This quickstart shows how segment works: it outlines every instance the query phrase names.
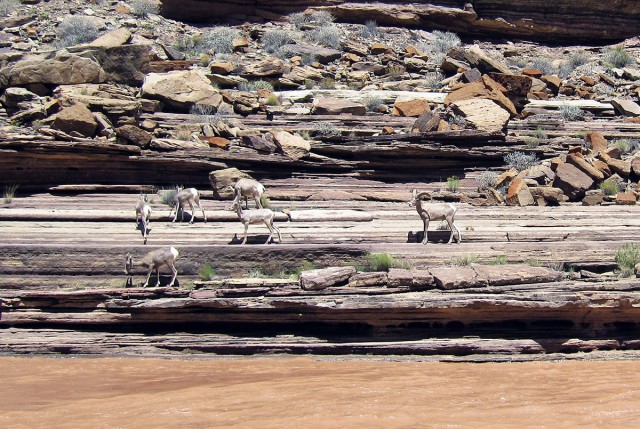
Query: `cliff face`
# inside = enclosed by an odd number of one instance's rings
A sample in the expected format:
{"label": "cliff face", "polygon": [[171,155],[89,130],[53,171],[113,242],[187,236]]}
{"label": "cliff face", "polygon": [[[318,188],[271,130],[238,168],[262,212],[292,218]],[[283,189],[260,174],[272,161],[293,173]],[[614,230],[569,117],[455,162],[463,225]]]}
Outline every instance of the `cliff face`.
{"label": "cliff face", "polygon": [[340,21],[362,23],[374,19],[381,25],[448,30],[462,35],[523,38],[555,41],[566,40],[577,40],[595,42],[604,42],[626,39],[638,34],[637,25],[640,21],[640,3],[630,0],[615,0],[608,2],[585,0],[578,4],[571,0],[560,0],[553,2],[538,0],[477,0],[469,2],[446,0],[421,1],[408,4],[390,1],[379,2],[328,0],[304,0],[296,1],[268,0],[259,2],[244,0],[217,1],[213,0],[163,0],[162,13],[167,17],[188,22],[209,22],[235,20],[273,20],[294,12],[299,12],[311,7],[329,10]]}

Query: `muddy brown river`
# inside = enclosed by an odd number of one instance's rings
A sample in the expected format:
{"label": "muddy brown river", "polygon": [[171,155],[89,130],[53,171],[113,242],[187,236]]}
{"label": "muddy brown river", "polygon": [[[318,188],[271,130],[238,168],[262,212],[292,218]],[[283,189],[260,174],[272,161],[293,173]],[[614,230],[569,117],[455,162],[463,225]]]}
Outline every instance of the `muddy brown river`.
{"label": "muddy brown river", "polygon": [[399,362],[356,360],[329,361],[306,358],[219,359],[211,360],[128,358],[43,358],[1,357],[0,362],[0,428],[7,428],[284,428],[637,428],[640,424],[640,361],[579,361],[475,364],[471,363]]}

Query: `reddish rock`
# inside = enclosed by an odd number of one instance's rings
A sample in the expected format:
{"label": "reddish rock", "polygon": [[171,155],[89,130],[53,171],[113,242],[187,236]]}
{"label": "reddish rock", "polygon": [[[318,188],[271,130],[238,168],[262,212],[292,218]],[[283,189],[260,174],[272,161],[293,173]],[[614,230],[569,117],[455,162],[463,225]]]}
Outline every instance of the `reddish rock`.
{"label": "reddish rock", "polygon": [[509,112],[514,117],[517,113],[516,109],[513,104],[498,88],[502,86],[487,77],[483,77],[481,81],[466,84],[446,96],[444,103],[447,106],[459,101],[477,98],[492,100]]}
{"label": "reddish rock", "polygon": [[601,153],[598,158],[603,161],[607,164],[611,171],[618,174],[623,177],[629,177],[631,170],[631,162],[618,159],[614,158],[610,156],[606,153]]}
{"label": "reddish rock", "polygon": [[354,267],[329,267],[331,268],[317,269],[302,272],[300,276],[300,284],[303,290],[320,290],[328,287],[341,285],[347,283],[350,277],[354,275],[356,271]]}
{"label": "reddish rock", "polygon": [[392,116],[415,117],[419,117],[423,112],[431,110],[428,103],[425,99],[413,99],[415,100],[397,101],[393,104]]}
{"label": "reddish rock", "polygon": [[553,187],[539,186],[541,187],[530,187],[529,190],[535,201],[537,205],[542,206],[556,206],[560,204],[565,201],[566,197],[561,189]]}
{"label": "reddish rock", "polygon": [[602,172],[605,178],[606,178],[612,175],[611,170],[606,162],[596,159],[593,162],[594,167],[598,169],[598,170]]}
{"label": "reddish rock", "polygon": [[394,134],[395,130],[392,126],[384,126],[382,129],[382,134],[385,135],[389,135]]}
{"label": "reddish rock", "polygon": [[586,194],[582,200],[582,205],[587,206],[593,206],[602,204],[604,200],[604,195],[603,191],[599,190],[591,190],[586,192]]}
{"label": "reddish rock", "polygon": [[589,86],[593,86],[596,84],[596,80],[588,76],[581,76],[580,79],[583,82],[587,85]]}
{"label": "reddish rock", "polygon": [[413,133],[420,133],[432,131],[437,128],[441,119],[440,114],[430,110],[425,110],[416,120],[413,125],[411,131]]}
{"label": "reddish rock", "polygon": [[638,177],[640,177],[640,156],[635,156],[631,161],[631,169],[634,174]]}
{"label": "reddish rock", "polygon": [[310,149],[310,143],[300,136],[296,134],[292,134],[286,131],[274,131],[272,134],[274,138],[274,142],[280,152],[293,159],[300,159],[308,156]]}
{"label": "reddish rock", "polygon": [[71,132],[76,132],[86,137],[94,137],[98,124],[94,117],[92,112],[83,104],[79,103],[68,107],[64,108],[57,114],[51,128],[70,134]]}
{"label": "reddish rock", "polygon": [[506,200],[506,204],[509,206],[528,206],[534,204],[534,199],[524,179],[520,178],[516,178],[512,180],[512,181],[507,191]]}
{"label": "reddish rock", "polygon": [[225,149],[225,150],[229,148],[231,142],[227,139],[222,137],[208,136],[199,136],[200,141],[205,141],[211,147],[216,147],[221,149]]}
{"label": "reddish rock", "polygon": [[488,279],[485,277],[479,277],[475,270],[469,266],[460,266],[456,267],[439,267],[431,268],[430,271],[433,276],[438,288],[446,290],[458,289],[474,287],[486,287],[488,284]]}
{"label": "reddish rock", "polygon": [[151,143],[152,135],[146,131],[136,126],[132,125],[123,125],[123,126],[116,128],[115,131],[117,139],[120,144],[129,144],[141,147],[146,147]]}
{"label": "reddish rock", "polygon": [[556,177],[553,183],[553,186],[559,188],[568,196],[571,201],[576,201],[581,200],[587,190],[591,188],[594,183],[593,179],[572,164],[567,163],[563,163],[556,168]]}
{"label": "reddish rock", "polygon": [[537,78],[541,78],[543,74],[542,70],[528,68],[524,68],[522,71],[522,73],[523,75],[532,77]]}
{"label": "reddish rock", "polygon": [[361,104],[355,103],[351,101],[343,99],[320,97],[313,100],[312,113],[318,115],[338,115],[348,113],[355,115],[366,115],[366,107]]}
{"label": "reddish rock", "polygon": [[393,53],[392,49],[388,46],[384,44],[378,43],[373,43],[371,46],[370,50],[371,54],[376,55],[378,55],[388,53]]}
{"label": "reddish rock", "polygon": [[387,272],[363,272],[355,274],[349,278],[348,287],[369,287],[386,285],[388,281]]}
{"label": "reddish rock", "polygon": [[495,181],[494,186],[496,188],[500,188],[509,184],[518,174],[517,170],[513,168],[510,169],[502,173],[501,173]]}
{"label": "reddish rock", "polygon": [[631,191],[626,191],[628,192],[619,192],[616,196],[616,204],[621,205],[635,205],[637,200],[635,193]]}
{"label": "reddish rock", "polygon": [[591,150],[594,152],[604,152],[608,147],[608,142],[602,133],[594,131],[587,133],[586,139],[587,143],[591,145]]}
{"label": "reddish rock", "polygon": [[209,68],[212,73],[216,74],[227,75],[231,73],[232,73],[236,66],[233,63],[229,62],[214,62],[210,64],[209,63]]}
{"label": "reddish rock", "polygon": [[562,84],[562,80],[557,76],[553,75],[545,75],[540,78],[540,79],[547,84],[547,86],[554,94],[558,94],[559,88],[560,88]]}
{"label": "reddish rock", "polygon": [[567,162],[575,166],[588,175],[593,179],[597,181],[601,181],[605,178],[604,174],[599,170],[588,162],[587,160],[580,156],[569,154],[567,157]]}

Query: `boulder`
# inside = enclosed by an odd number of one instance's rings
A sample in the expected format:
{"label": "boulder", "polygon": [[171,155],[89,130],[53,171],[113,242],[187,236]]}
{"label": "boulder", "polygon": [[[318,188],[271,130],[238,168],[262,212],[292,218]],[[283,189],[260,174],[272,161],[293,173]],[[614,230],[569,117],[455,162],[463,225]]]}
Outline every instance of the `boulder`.
{"label": "boulder", "polygon": [[544,186],[538,187],[530,187],[529,190],[535,201],[537,205],[542,206],[555,206],[559,205],[564,202],[566,197],[561,189],[557,188]]}
{"label": "boulder", "polygon": [[630,191],[625,191],[627,192],[620,192],[616,195],[616,199],[615,201],[617,205],[635,205],[637,200],[636,194],[634,192]]}
{"label": "boulder", "polygon": [[413,125],[411,131],[413,133],[422,133],[431,131],[436,130],[441,119],[441,117],[439,113],[429,110],[424,110],[416,120]]}
{"label": "boulder", "polygon": [[54,57],[49,59],[37,58],[26,59],[12,64],[0,70],[0,79],[3,87],[37,84],[52,85],[68,85],[84,83],[101,83],[107,80],[108,75],[95,60],[63,51],[59,51]]}
{"label": "boulder", "polygon": [[467,288],[486,287],[488,284],[488,279],[485,277],[480,277],[476,271],[470,266],[457,266],[453,267],[439,267],[431,268],[430,271],[434,278],[436,284],[439,289],[449,290]]}
{"label": "boulder", "polygon": [[366,114],[366,108],[364,105],[350,101],[351,100],[323,97],[317,97],[313,102],[312,113],[318,115],[339,115],[343,114],[364,115]]}
{"label": "boulder", "polygon": [[534,199],[524,179],[520,178],[516,178],[512,180],[512,181],[507,191],[506,200],[506,204],[509,206],[528,206],[534,204]]}
{"label": "boulder", "polygon": [[0,102],[10,115],[19,110],[25,110],[34,107],[34,103],[38,104],[37,102],[40,98],[38,95],[24,88],[18,87],[11,87],[6,89],[0,98]]}
{"label": "boulder", "polygon": [[139,86],[143,83],[145,76],[149,71],[150,63],[151,47],[147,45],[120,45],[122,46],[104,47],[106,48],[96,47],[89,49],[84,49],[77,55],[93,59],[98,63],[107,75],[107,80],[111,82],[125,84],[135,86]]}
{"label": "boulder", "polygon": [[355,274],[349,278],[348,287],[366,287],[379,286],[386,285],[388,280],[387,276],[387,272],[361,272]]}
{"label": "boulder", "polygon": [[320,290],[334,286],[343,285],[347,283],[350,277],[354,275],[356,271],[354,267],[329,267],[331,268],[317,269],[302,272],[300,275],[300,284],[302,289],[307,290]]}
{"label": "boulder", "polygon": [[470,99],[457,101],[451,105],[455,112],[465,117],[466,120],[477,129],[494,130],[502,130],[506,125],[510,117],[510,113],[491,100],[482,98]]}
{"label": "boulder", "polygon": [[596,190],[591,190],[587,191],[582,201],[582,205],[587,206],[593,206],[602,204],[604,200],[604,192],[598,189]]}
{"label": "boulder", "polygon": [[553,93],[557,95],[559,90],[562,85],[562,81],[558,76],[552,75],[543,75],[540,79],[547,84],[547,86]]}
{"label": "boulder", "polygon": [[482,77],[482,74],[477,68],[473,68],[469,70],[465,70],[462,74],[461,78],[463,82],[470,83],[479,81]]}
{"label": "boulder", "polygon": [[209,174],[209,180],[213,189],[213,194],[216,199],[229,199],[233,198],[233,192],[228,188],[235,185],[236,182],[241,178],[252,178],[252,177],[236,168],[231,168],[211,171]]}
{"label": "boulder", "polygon": [[640,156],[637,155],[632,158],[630,162],[631,164],[631,170],[636,177],[640,177]]}
{"label": "boulder", "polygon": [[380,43],[373,43],[370,48],[370,53],[374,55],[378,55],[388,53],[392,53],[393,51],[390,47],[384,44]]}
{"label": "boulder", "polygon": [[423,99],[413,99],[415,100],[397,101],[393,104],[392,116],[413,117],[419,117],[423,113],[430,110],[427,100]]}
{"label": "boulder", "polygon": [[134,125],[123,125],[123,126],[116,128],[115,131],[117,138],[118,143],[128,145],[128,144],[137,146],[142,147],[146,147],[151,143],[152,135],[146,131]]}
{"label": "boulder", "polygon": [[151,73],[146,76],[141,89],[141,96],[162,101],[166,105],[177,110],[188,112],[191,107],[196,104],[211,105],[217,107],[222,102],[222,98],[218,91],[212,86],[209,80],[202,71],[196,70],[189,70],[185,71],[174,71],[166,73]]}
{"label": "boulder", "polygon": [[272,134],[274,139],[274,143],[278,148],[279,151],[285,155],[293,159],[300,159],[308,156],[311,148],[310,143],[301,136],[292,134],[286,131],[274,131]]}
{"label": "boulder", "polygon": [[[413,274],[412,270],[396,268],[390,268],[387,274],[388,282],[388,286],[392,287],[411,286],[413,281]],[[432,275],[431,277],[432,281],[433,279]]]}
{"label": "boulder", "polygon": [[240,141],[240,146],[251,148],[261,153],[271,154],[276,152],[278,148],[275,143],[264,138],[256,135],[243,135]]}
{"label": "boulder", "polygon": [[611,100],[611,103],[618,114],[626,116],[640,116],[640,106],[636,103],[634,101],[620,98],[615,98]]}
{"label": "boulder", "polygon": [[463,49],[457,48],[449,52],[449,55],[457,59],[468,62],[473,67],[477,67],[482,73],[496,72],[506,74],[512,74],[512,73],[508,66],[503,62],[491,57],[477,45],[474,45],[467,49]]}
{"label": "boulder", "polygon": [[568,196],[571,201],[576,201],[581,200],[587,190],[591,188],[594,184],[593,179],[572,164],[568,163],[561,163],[556,170],[556,177],[553,183],[553,186],[559,188]]}
{"label": "boulder", "polygon": [[496,73],[488,73],[489,77],[504,87],[507,91],[507,95],[511,96],[526,97],[531,90],[532,86],[532,80],[530,76]]}
{"label": "boulder", "polygon": [[313,55],[318,62],[322,64],[327,64],[341,57],[342,56],[342,52],[338,50],[301,43],[302,44],[288,44],[282,47],[295,55],[303,56],[306,55]]}
{"label": "boulder", "polygon": [[487,279],[489,286],[495,286],[523,284],[544,283],[561,281],[563,278],[563,273],[546,267],[536,267],[524,264],[493,265],[471,264],[479,278]]}
{"label": "boulder", "polygon": [[448,106],[458,101],[479,98],[493,100],[512,115],[516,115],[517,111],[513,103],[497,88],[500,88],[496,82],[485,76],[482,80],[464,85],[448,94],[445,98],[444,105]]}
{"label": "boulder", "polygon": [[608,155],[607,153],[600,153],[599,158],[601,161],[605,162],[612,172],[616,173],[621,176],[626,178],[630,176],[631,170],[631,162],[618,159]]}
{"label": "boulder", "polygon": [[608,142],[602,133],[596,131],[592,131],[588,133],[587,132],[586,141],[590,146],[591,150],[596,153],[600,152],[604,152],[608,147]]}
{"label": "boulder", "polygon": [[124,45],[130,40],[132,35],[130,31],[123,27],[116,29],[111,31],[99,37],[87,45],[93,47],[101,47],[106,48]]}
{"label": "boulder", "polygon": [[230,147],[231,141],[226,138],[217,136],[198,136],[198,139],[202,141],[207,143],[211,147],[226,150]]}
{"label": "boulder", "polygon": [[94,137],[98,124],[90,110],[83,104],[78,103],[62,109],[60,112],[55,115],[55,118],[51,126],[54,129],[70,134],[76,132],[86,137]]}
{"label": "boulder", "polygon": [[286,72],[286,67],[282,60],[274,57],[255,63],[245,63],[240,69],[237,74],[245,78],[251,79],[252,78],[259,78],[280,76]]}
{"label": "boulder", "polygon": [[596,181],[602,181],[605,177],[603,173],[581,156],[577,156],[570,153],[565,161],[575,166],[588,175]]}
{"label": "boulder", "polygon": [[208,65],[209,69],[213,74],[225,75],[232,73],[236,66],[236,65],[231,62],[227,61],[221,61],[219,62],[212,62]]}

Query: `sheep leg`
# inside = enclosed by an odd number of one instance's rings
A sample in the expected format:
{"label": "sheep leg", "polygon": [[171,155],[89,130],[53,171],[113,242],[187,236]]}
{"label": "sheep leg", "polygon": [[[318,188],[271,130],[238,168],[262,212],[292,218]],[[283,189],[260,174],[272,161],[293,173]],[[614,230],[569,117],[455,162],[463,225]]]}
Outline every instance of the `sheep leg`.
{"label": "sheep leg", "polygon": [[254,194],[254,198],[256,205],[257,208],[262,209],[263,209],[263,207],[260,200],[260,196]]}
{"label": "sheep leg", "polygon": [[170,216],[172,212],[175,208],[175,214],[173,219],[172,222],[175,222],[177,219],[179,209],[180,211],[180,206],[178,202],[176,202],[175,206],[171,208],[170,214]]}
{"label": "sheep leg", "polygon": [[[452,221],[452,224],[455,229],[456,229],[457,233],[457,243],[460,244],[461,242],[461,236],[460,231],[455,223],[455,222]],[[453,229],[452,231],[452,236],[453,234]]]}
{"label": "sheep leg", "polygon": [[245,198],[245,209],[249,210],[248,209],[248,198],[247,196],[243,197]]}
{"label": "sheep leg", "polygon": [[153,271],[153,267],[152,266],[149,270],[146,280],[146,281],[143,286],[143,287],[147,287],[150,279],[150,277]]}
{"label": "sheep leg", "polygon": [[424,232],[422,244],[427,244],[427,234],[429,223],[429,219],[427,218],[423,218],[424,228],[423,232]]}
{"label": "sheep leg", "polygon": [[278,235],[278,242],[280,245],[282,241],[281,237],[281,234],[278,228],[272,223],[272,227],[274,228]]}
{"label": "sheep leg", "polygon": [[272,239],[273,233],[273,228],[269,221],[265,220],[264,222],[268,229],[269,229],[270,233],[265,243],[265,244],[269,244]]}
{"label": "sheep leg", "polygon": [[173,274],[170,284],[167,286],[171,287],[173,286],[177,276],[177,270],[174,265],[173,263],[169,264],[168,265],[171,270]]}
{"label": "sheep leg", "polygon": [[244,224],[244,238],[241,244],[243,245],[246,244],[247,240],[247,236],[248,226],[249,226],[248,224]]}
{"label": "sheep leg", "polygon": [[160,278],[159,271],[159,267],[160,266],[156,267],[156,271],[157,277],[156,287],[159,287],[160,285]]}
{"label": "sheep leg", "polygon": [[199,196],[195,198],[195,202],[196,202],[198,208],[200,208],[202,212],[204,220],[204,223],[208,222],[207,221],[206,215],[205,211],[200,202]]}
{"label": "sheep leg", "polygon": [[[451,244],[454,234],[454,227],[453,222],[452,220],[447,218],[446,221],[449,227],[450,233],[450,237],[447,243],[447,244]],[[457,230],[457,227],[456,228]]]}
{"label": "sheep leg", "polygon": [[191,215],[190,224],[192,224],[194,220],[195,216],[194,204],[193,203],[190,199],[188,202],[191,209]]}

